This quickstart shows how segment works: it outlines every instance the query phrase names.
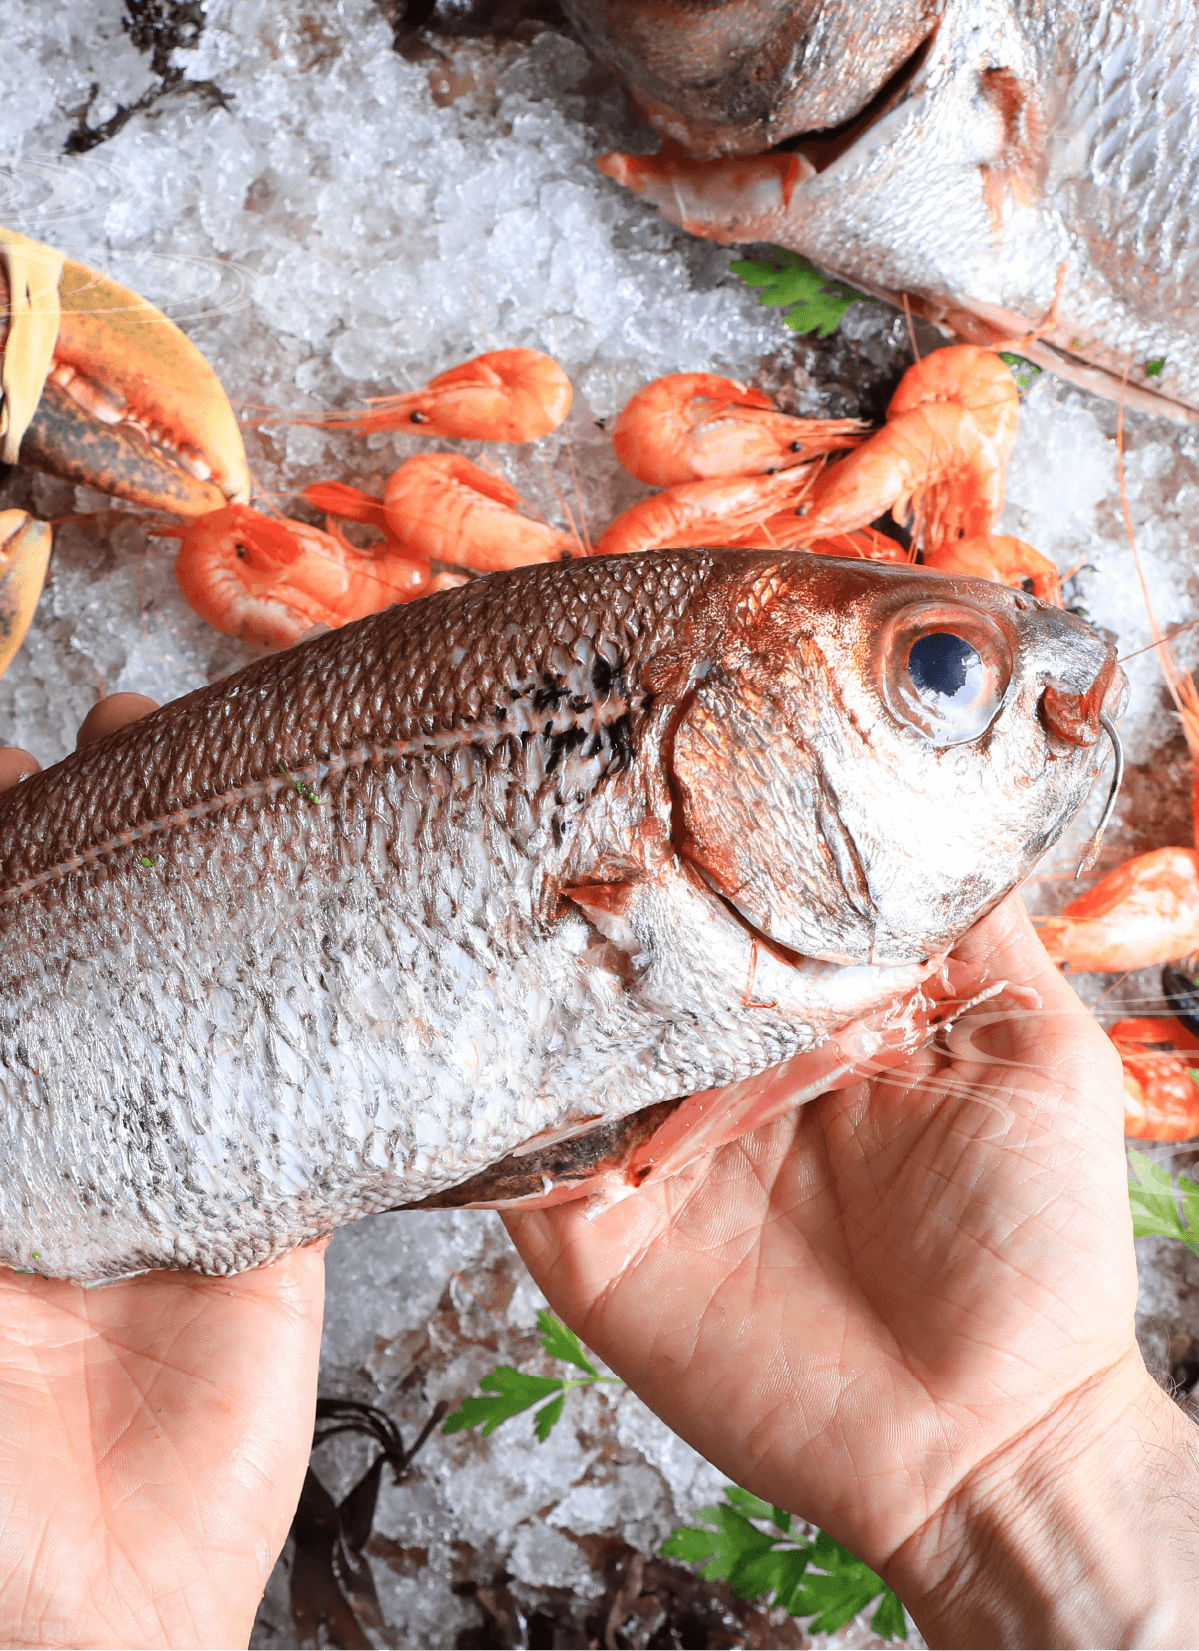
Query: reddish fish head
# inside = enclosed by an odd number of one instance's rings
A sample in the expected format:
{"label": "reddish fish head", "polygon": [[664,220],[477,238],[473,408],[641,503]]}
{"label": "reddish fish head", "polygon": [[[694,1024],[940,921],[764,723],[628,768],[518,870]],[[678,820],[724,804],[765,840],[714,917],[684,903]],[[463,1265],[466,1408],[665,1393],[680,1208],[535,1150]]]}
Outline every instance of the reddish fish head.
{"label": "reddish fish head", "polygon": [[1098,719],[1119,717],[1128,690],[1110,644],[1080,619],[1003,585],[802,554],[766,560],[753,586],[729,582],[723,638],[674,731],[672,769],[683,829],[682,851],[760,935],[803,956],[845,963],[895,964],[940,955],[1029,873],[1074,817],[1110,751]]}

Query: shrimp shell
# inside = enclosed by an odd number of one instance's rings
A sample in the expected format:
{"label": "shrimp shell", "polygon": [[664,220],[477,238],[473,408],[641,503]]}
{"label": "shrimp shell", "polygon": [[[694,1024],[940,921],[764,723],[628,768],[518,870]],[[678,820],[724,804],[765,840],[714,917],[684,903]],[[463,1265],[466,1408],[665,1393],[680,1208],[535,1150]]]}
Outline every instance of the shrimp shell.
{"label": "shrimp shell", "polygon": [[347,428],[359,433],[398,429],[429,436],[522,443],[548,434],[560,425],[569,413],[573,392],[569,377],[554,359],[543,352],[525,347],[488,352],[434,377],[420,390],[372,401],[370,412],[294,420]]}
{"label": "shrimp shell", "polygon": [[612,430],[613,444],[621,465],[638,480],[661,487],[720,477],[753,475],[795,466],[821,454],[858,445],[866,426],[859,420],[805,420],[780,412],[763,392],[714,374],[689,373],[661,376],[635,393],[621,411]]}

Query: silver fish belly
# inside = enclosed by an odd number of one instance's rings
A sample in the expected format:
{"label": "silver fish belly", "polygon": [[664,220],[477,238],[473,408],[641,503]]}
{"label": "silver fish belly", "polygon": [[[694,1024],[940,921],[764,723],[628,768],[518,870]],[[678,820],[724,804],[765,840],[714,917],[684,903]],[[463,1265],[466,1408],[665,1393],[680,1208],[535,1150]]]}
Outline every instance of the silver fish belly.
{"label": "silver fish belly", "polygon": [[[1058,304],[1047,334],[1023,353],[1086,387],[1189,423],[1199,416],[1199,238],[1193,209],[1199,187],[1199,9],[1193,0],[1086,0],[1078,6],[1039,0],[954,0],[929,8],[900,7],[869,85],[847,74],[845,65],[874,61],[856,52],[856,25],[870,30],[873,9],[856,0],[832,0],[813,9],[746,0],[722,9],[762,18],[763,39],[805,23],[789,54],[776,51],[771,103],[738,121],[728,94],[711,113],[711,128],[693,120],[703,89],[700,69],[682,49],[659,62],[647,119],[700,154],[740,153],[744,158],[710,174],[631,156],[606,157],[602,166],[694,232],[725,241],[773,241],[878,294],[911,296],[915,308],[969,342],[992,343],[1036,328]],[[569,0],[595,49],[615,57],[633,80],[647,73],[620,50],[620,33],[645,24],[652,9],[632,0],[606,29],[596,0]],[[858,127],[831,139],[812,129],[858,114],[879,93]],[[880,91],[898,50],[912,55],[887,94]],[[744,156],[790,137],[789,155]]]}
{"label": "silver fish belly", "polygon": [[745,552],[663,552],[522,569],[392,610],[255,665],[90,747],[0,799],[0,1263],[88,1281],[164,1265],[220,1273],[251,1267],[362,1215],[453,1188],[531,1140],[604,1124],[656,1103],[756,1074],[917,985],[958,936],[1024,875],[1077,809],[1102,761],[1097,715],[1118,710],[1124,688],[1110,648],[1080,621],[1000,586],[825,558]]}

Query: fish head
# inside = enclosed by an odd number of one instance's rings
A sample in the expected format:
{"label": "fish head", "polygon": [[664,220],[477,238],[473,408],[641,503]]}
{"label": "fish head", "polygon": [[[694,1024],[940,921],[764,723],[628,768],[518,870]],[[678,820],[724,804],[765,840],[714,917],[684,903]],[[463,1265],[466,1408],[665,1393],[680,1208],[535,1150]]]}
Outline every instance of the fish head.
{"label": "fish head", "polygon": [[986,581],[797,553],[734,570],[731,559],[714,601],[726,614],[675,729],[669,758],[681,852],[758,936],[803,956],[841,963],[897,964],[940,956],[1026,876],[1079,810],[1110,750],[1099,717],[1118,718],[1128,693],[1111,645],[1082,619],[1005,586]]}

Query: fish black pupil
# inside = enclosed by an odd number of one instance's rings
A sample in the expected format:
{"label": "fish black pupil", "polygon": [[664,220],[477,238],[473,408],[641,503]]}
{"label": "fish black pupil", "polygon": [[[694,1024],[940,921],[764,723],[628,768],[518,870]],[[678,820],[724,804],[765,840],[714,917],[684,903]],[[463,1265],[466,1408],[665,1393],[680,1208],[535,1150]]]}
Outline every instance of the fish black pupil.
{"label": "fish black pupil", "polygon": [[908,656],[908,671],[913,685],[921,695],[933,695],[946,699],[955,699],[968,684],[982,663],[977,651],[964,639],[948,632],[932,632],[913,643]]}

